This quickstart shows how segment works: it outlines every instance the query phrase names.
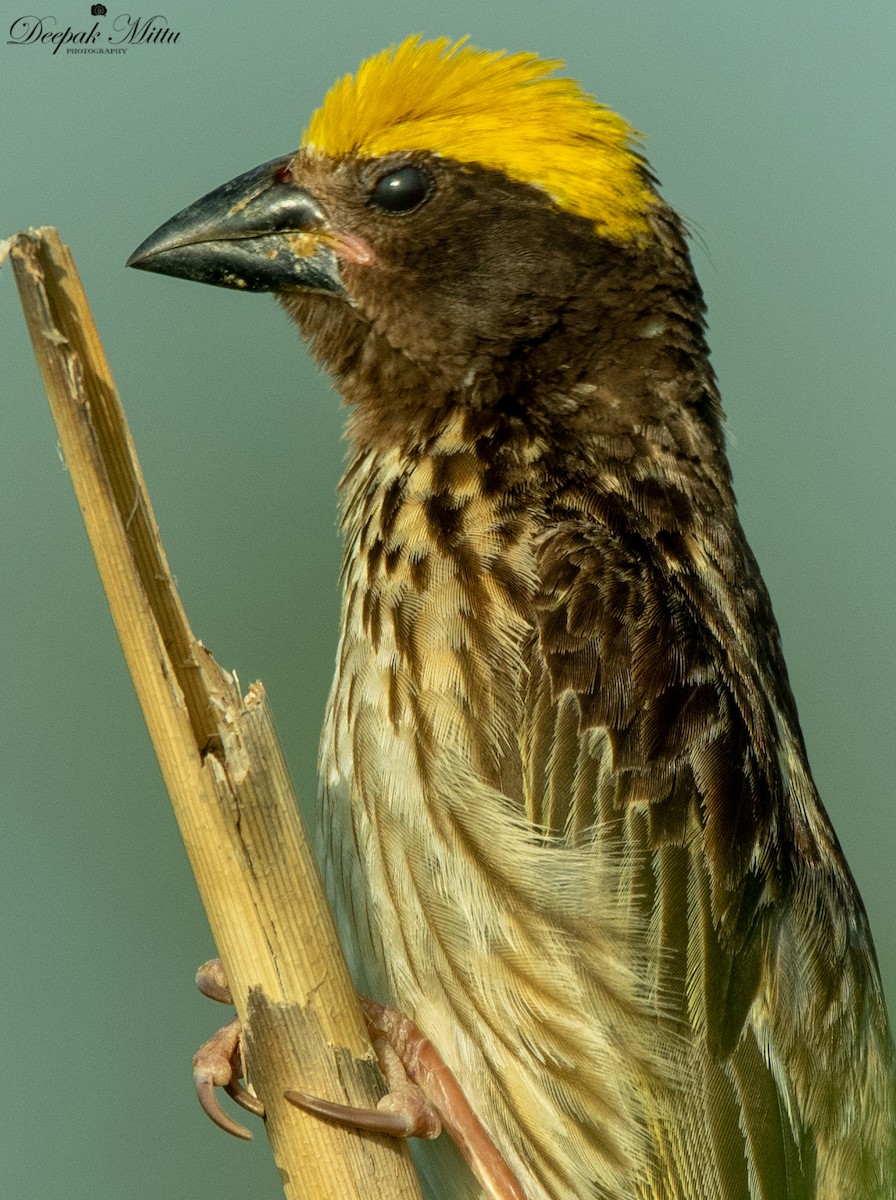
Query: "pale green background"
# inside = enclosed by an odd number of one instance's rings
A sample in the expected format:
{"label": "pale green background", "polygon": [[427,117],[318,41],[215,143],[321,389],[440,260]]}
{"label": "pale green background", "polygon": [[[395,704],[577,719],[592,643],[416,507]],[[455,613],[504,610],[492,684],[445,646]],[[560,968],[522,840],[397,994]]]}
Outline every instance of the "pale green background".
{"label": "pale green background", "polygon": [[[145,47],[98,59],[5,44],[10,21],[34,7],[5,3],[1,47],[0,237],[30,224],[54,223],[74,249],[125,402],[171,559],[195,628],[223,664],[266,682],[301,790],[311,798],[317,731],[334,652],[338,550],[332,514],[341,458],[339,407],[273,302],[123,270],[125,256],[163,219],[219,182],[296,146],[303,122],[333,79],[385,44],[415,30],[565,58],[572,73],[651,135],[647,148],[667,194],[697,230],[696,256],[708,299],[714,360],[723,386],[742,516],[773,594],[817,780],[868,903],[891,1003],[896,997],[894,746],[894,281],[894,57],[896,9],[892,2],[657,0],[372,5],[367,3],[166,4],[159,9],[182,34],[177,47]],[[205,1198],[280,1194],[262,1135],[251,1148],[220,1135],[201,1117],[189,1090],[190,1053],[225,1012],[193,992],[192,971],[213,949],[101,594],[7,272],[0,279],[2,314],[2,678],[4,686],[0,895],[3,988],[0,1189],[16,1198]],[[89,27],[89,3],[46,0],[61,23]]]}

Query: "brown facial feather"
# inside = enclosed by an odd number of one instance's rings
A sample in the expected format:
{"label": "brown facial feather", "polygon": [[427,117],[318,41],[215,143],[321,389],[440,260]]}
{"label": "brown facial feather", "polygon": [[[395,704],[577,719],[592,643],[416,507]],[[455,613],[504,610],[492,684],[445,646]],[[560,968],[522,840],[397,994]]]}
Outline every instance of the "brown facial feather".
{"label": "brown facial feather", "polygon": [[[348,401],[353,461],[343,482],[346,604],[338,670],[321,754],[329,877],[374,989],[395,998],[437,1043],[534,1199],[588,1196],[747,1200],[884,1200],[894,1195],[894,1058],[869,933],[858,894],[811,781],[770,602],[737,518],[702,325],[702,303],[676,217],[660,204],[647,245],[614,246],[538,192],[495,173],[413,154],[436,181],[433,197],[407,217],[373,212],[363,198],[373,164],[304,162],[294,168],[345,232],[364,238],[377,252],[373,266],[343,265],[351,303],[297,294],[281,298]],[[578,1051],[571,1051],[552,985],[578,1003]],[[532,1032],[508,1039],[507,1023],[535,1013]],[[623,1044],[596,1050],[589,1037],[611,1037],[618,1020]],[[569,877],[585,863],[594,886]]]}

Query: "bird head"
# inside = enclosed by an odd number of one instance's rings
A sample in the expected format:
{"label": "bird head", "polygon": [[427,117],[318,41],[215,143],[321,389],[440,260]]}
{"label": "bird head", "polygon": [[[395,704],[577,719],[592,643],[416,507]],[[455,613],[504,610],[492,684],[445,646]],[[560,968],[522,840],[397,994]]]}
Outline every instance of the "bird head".
{"label": "bird head", "polygon": [[[658,196],[629,124],[555,71],[562,65],[527,53],[483,52],[459,41],[410,39],[369,59],[333,86],[304,133],[299,150],[239,176],[178,213],[147,239],[128,260],[131,266],[237,289],[275,292],[350,402],[375,407],[398,428],[440,400],[453,404],[531,403],[531,380],[555,393],[589,377],[598,359],[610,376],[621,371],[627,344],[649,342],[664,325],[664,306],[680,322],[681,311],[689,313],[690,340],[700,342],[700,301],[677,220]],[[680,361],[668,368],[680,376]]]}

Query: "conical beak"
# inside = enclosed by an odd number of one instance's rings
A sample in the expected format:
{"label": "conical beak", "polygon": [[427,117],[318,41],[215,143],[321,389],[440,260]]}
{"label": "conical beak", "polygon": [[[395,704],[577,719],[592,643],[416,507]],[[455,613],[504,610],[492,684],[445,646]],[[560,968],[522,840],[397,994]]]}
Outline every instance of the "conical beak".
{"label": "conical beak", "polygon": [[346,298],[336,255],[326,240],[329,217],[315,198],[292,180],[289,170],[293,155],[271,161],[229,181],[182,210],[152,233],[128,259],[127,266],[189,279],[213,285],[249,291],[271,291],[312,290]]}

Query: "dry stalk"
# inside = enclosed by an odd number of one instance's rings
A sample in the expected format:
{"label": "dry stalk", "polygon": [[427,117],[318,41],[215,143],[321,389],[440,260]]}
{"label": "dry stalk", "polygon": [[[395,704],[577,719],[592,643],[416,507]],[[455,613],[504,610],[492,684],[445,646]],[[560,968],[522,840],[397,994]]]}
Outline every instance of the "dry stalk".
{"label": "dry stalk", "polygon": [[382,1090],[356,997],[343,959],[261,684],[252,684],[246,695],[192,635],[167,563],[123,411],[71,254],[51,226],[10,238],[8,248],[35,353],[106,594],[212,930],[247,1037],[253,1086],[266,1107],[265,1124],[288,1200],[419,1200],[419,1189],[405,1147],[392,1139],[358,1134],[298,1112],[282,1098],[286,1086],[356,1105],[373,1106]]}

